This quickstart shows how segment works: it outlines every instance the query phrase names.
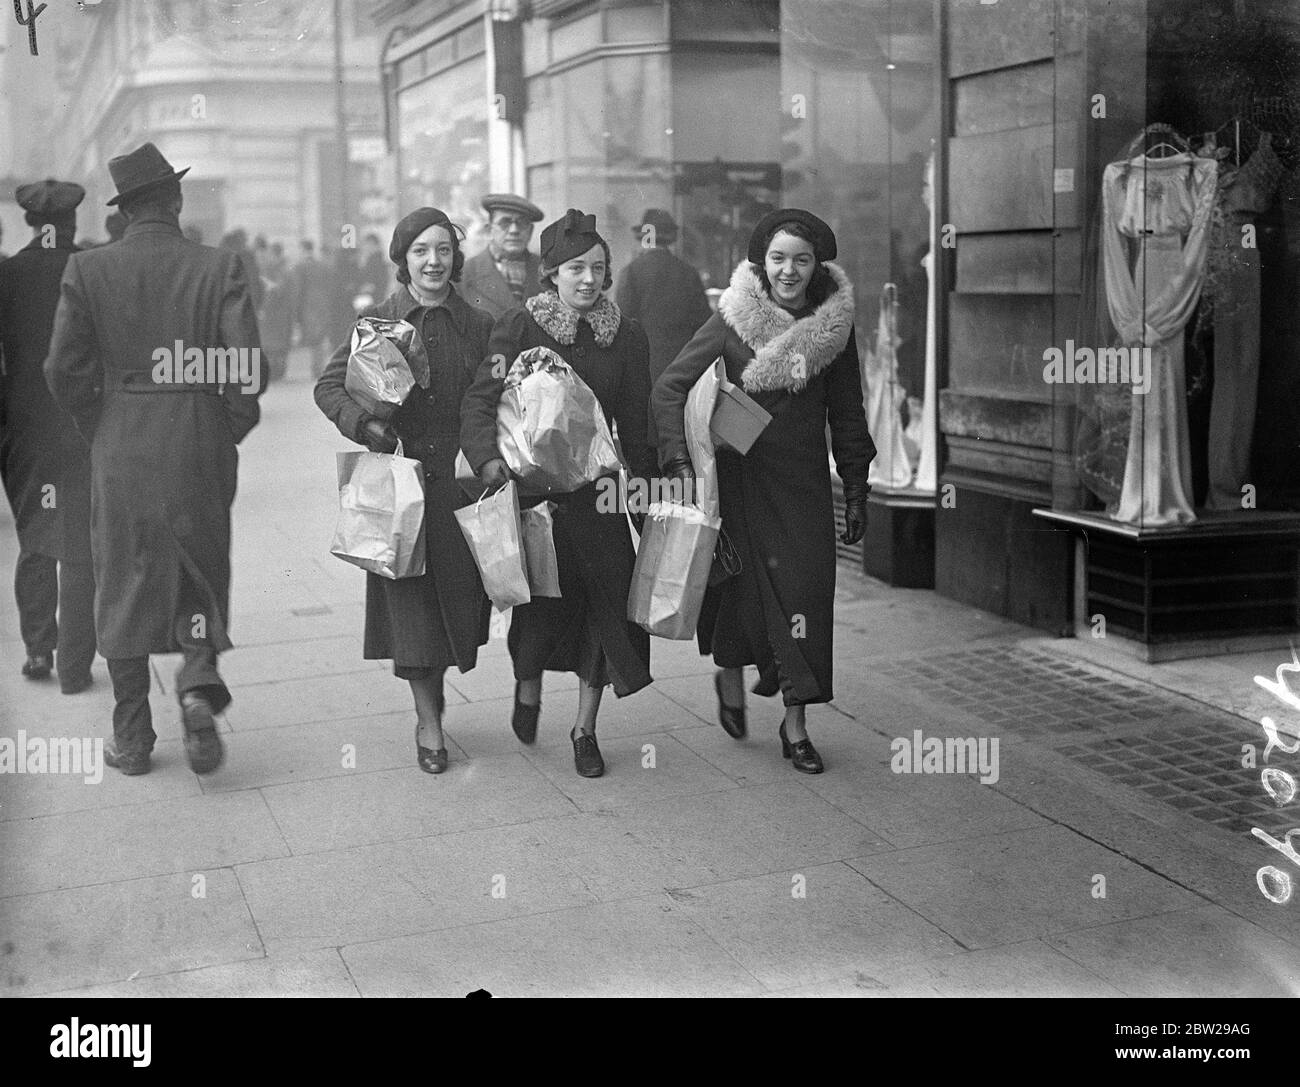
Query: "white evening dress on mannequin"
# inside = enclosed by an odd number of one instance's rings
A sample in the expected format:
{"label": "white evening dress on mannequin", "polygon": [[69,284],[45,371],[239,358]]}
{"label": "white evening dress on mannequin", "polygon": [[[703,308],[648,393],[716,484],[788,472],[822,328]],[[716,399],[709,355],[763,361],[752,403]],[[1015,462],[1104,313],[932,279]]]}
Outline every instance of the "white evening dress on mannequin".
{"label": "white evening dress on mannequin", "polygon": [[[1103,257],[1108,309],[1124,347],[1148,347],[1152,375],[1148,393],[1134,392],[1126,466],[1115,520],[1150,527],[1193,522],[1189,437],[1185,398],[1183,329],[1195,309],[1204,275],[1208,231],[1216,187],[1217,163],[1185,152],[1163,157],[1144,155],[1106,166],[1103,177]],[[1132,265],[1129,259],[1128,242],[1136,252]]]}

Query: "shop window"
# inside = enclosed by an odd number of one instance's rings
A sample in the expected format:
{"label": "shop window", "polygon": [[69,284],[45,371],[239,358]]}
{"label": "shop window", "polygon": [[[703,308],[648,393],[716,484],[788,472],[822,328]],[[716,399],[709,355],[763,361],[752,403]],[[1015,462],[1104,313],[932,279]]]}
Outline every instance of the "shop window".
{"label": "shop window", "polygon": [[485,28],[482,19],[476,19],[455,34],[455,55],[458,62],[471,58],[485,51]]}
{"label": "shop window", "polygon": [[601,30],[602,16],[598,10],[567,22],[552,26],[550,36],[550,45],[552,61],[559,62],[582,54],[598,47],[601,41]]}

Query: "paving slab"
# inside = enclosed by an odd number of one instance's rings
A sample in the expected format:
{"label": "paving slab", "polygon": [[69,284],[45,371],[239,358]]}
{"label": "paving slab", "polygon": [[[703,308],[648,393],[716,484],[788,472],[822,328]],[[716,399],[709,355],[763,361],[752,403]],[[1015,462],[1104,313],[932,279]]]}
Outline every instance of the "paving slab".
{"label": "paving slab", "polygon": [[[133,975],[160,975],[215,964],[262,957],[263,949],[234,873],[229,869],[208,869],[136,879],[122,878],[99,884],[0,899],[0,991],[9,996],[38,994],[107,983],[120,984]],[[194,874],[204,876],[203,897],[195,897]]]}

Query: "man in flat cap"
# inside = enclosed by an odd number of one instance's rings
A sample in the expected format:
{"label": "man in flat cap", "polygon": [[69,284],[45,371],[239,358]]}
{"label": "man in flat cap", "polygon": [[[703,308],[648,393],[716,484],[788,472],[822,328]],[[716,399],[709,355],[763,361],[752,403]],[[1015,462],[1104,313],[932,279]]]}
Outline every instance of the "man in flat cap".
{"label": "man in flat cap", "polygon": [[15,196],[35,234],[33,241],[0,266],[0,347],[4,362],[0,383],[0,473],[17,525],[20,546],[14,585],[21,634],[27,651],[22,673],[30,679],[45,679],[56,666],[63,693],[74,694],[89,687],[96,648],[94,621],[94,587],[90,542],[89,451],[71,419],[53,400],[41,369],[49,347],[64,269],[74,251],[76,209],[86,194],[80,185],[50,179],[18,187]]}
{"label": "man in flat cap", "polygon": [[540,258],[527,249],[535,224],[545,216],[542,210],[525,198],[512,194],[489,194],[482,199],[482,206],[489,216],[489,244],[485,250],[465,262],[460,286],[464,298],[473,306],[488,312],[494,319],[539,293],[541,289],[539,276]]}
{"label": "man in flat cap", "polygon": [[[641,222],[632,228],[641,246],[640,252],[624,268],[616,283],[615,300],[621,310],[644,327],[649,343],[649,365],[652,385],[712,313],[700,276],[692,266],[673,254],[669,248],[678,237],[678,226],[671,214],[663,209],[646,209]],[[651,445],[657,445],[657,434],[652,414],[649,421]]]}
{"label": "man in flat cap", "polygon": [[180,701],[186,755],[195,774],[213,771],[224,757],[214,718],[231,700],[217,669],[217,654],[229,647],[230,511],[236,488],[238,442],[257,424],[264,381],[256,319],[240,255],[190,242],[179,228],[184,170],[176,171],[150,142],[108,163],[118,194],[112,199],[129,221],[121,242],[73,255],[65,270],[51,347],[44,368],[51,390],[91,441],[92,541],[97,589],[95,630],[115,688],[114,740],[105,746],[105,761],[127,774],[147,773],[155,738],[149,704],[149,653],[183,653],[174,688]]}

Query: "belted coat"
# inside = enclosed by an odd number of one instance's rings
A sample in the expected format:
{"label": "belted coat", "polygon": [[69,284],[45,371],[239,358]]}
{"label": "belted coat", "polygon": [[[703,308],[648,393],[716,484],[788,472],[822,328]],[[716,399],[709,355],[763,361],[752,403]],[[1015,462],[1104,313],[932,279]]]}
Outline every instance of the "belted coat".
{"label": "belted coat", "polygon": [[[239,256],[185,239],[174,217],[160,215],[132,221],[119,243],[74,254],[67,262],[44,374],[55,400],[70,413],[91,444],[91,538],[96,584],[96,629],[100,652],[108,659],[181,651],[176,629],[180,621],[205,634],[217,652],[229,648],[230,512],[237,488],[237,445],[259,420],[258,398],[264,385],[255,312]],[[249,384],[157,379],[163,350],[174,355],[178,343],[185,349],[241,348],[258,363]]]}

